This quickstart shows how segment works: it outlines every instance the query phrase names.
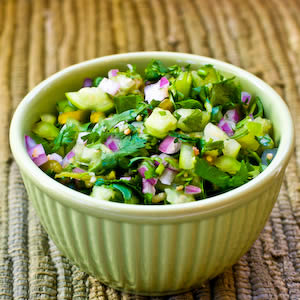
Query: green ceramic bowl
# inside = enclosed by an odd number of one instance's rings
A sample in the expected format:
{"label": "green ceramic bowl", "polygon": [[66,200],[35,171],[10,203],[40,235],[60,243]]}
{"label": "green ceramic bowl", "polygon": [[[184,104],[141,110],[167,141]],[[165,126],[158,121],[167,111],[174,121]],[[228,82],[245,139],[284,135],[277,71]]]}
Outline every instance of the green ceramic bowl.
{"label": "green ceramic bowl", "polygon": [[[253,75],[237,67],[214,59],[188,54],[164,52],[139,52],[103,57],[78,64],[60,71],[41,83],[26,96],[15,112],[10,129],[10,143],[13,154],[20,168],[28,194],[37,212],[44,227],[61,252],[84,271],[94,276],[104,283],[114,288],[139,294],[152,295],[174,294],[197,287],[206,280],[214,277],[233,264],[250,248],[264,226],[278,195],[285,170],[293,149],[294,131],[291,116],[285,103],[271,87]],[[141,72],[152,58],[159,59],[169,65],[177,63],[198,67],[203,64],[212,64],[227,76],[236,76],[240,81],[244,89],[261,97],[267,116],[273,121],[275,138],[279,145],[278,153],[268,168],[249,183],[226,193],[197,202],[164,206],[150,206],[123,204],[97,200],[66,187],[50,178],[35,165],[27,154],[24,143],[24,136],[38,119],[41,113],[54,110],[55,102],[63,97],[65,92],[79,89],[84,78],[106,73],[112,68],[124,68],[129,63],[137,65],[137,70]]]}

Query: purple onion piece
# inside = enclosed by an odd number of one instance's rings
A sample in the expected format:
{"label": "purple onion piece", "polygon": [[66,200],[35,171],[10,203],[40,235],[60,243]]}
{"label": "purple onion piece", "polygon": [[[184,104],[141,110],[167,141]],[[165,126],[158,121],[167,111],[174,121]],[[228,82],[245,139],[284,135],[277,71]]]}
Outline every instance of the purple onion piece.
{"label": "purple onion piece", "polygon": [[131,71],[133,71],[133,66],[131,64],[127,64],[128,69]]}
{"label": "purple onion piece", "polygon": [[48,160],[48,159],[46,154],[42,154],[38,156],[33,158],[34,159],[32,159],[34,163],[38,166],[40,166],[47,162]]}
{"label": "purple onion piece", "polygon": [[153,100],[161,101],[166,98],[168,97],[168,87],[166,86],[160,87],[160,81],[158,81],[158,82],[154,84],[146,85],[144,89],[145,98],[146,102],[150,103]]}
{"label": "purple onion piece", "polygon": [[83,83],[83,87],[92,87],[93,86],[93,82],[91,78],[85,78],[84,82]]}
{"label": "purple onion piece", "polygon": [[105,78],[103,78],[100,83],[99,86],[104,92],[113,96],[120,90],[120,84],[118,82]]}
{"label": "purple onion piece", "polygon": [[146,194],[147,193],[151,193],[149,194],[155,195],[156,190],[154,186],[155,185],[153,185],[147,180],[143,178],[142,181],[142,193]]}
{"label": "purple onion piece", "polygon": [[220,127],[227,135],[232,136],[234,132],[233,131],[231,127],[228,122],[224,121],[226,122]]}
{"label": "purple onion piece", "polygon": [[72,170],[74,173],[85,173],[86,171],[80,168],[77,167]]}
{"label": "purple onion piece", "polygon": [[228,120],[236,123],[240,121],[240,117],[237,110],[235,109],[231,109],[233,110],[229,110],[225,113],[224,118],[226,120]]}
{"label": "purple onion piece", "polygon": [[86,144],[87,142],[87,141],[82,139],[82,137],[83,137],[89,134],[89,132],[80,132],[78,135],[76,143],[79,144]]}
{"label": "purple onion piece", "polygon": [[167,185],[171,185],[174,180],[176,175],[177,175],[177,172],[168,168],[167,167],[159,178],[161,182],[162,183]]}
{"label": "purple onion piece", "polygon": [[160,82],[160,88],[162,88],[166,86],[169,86],[169,82],[167,78],[166,77],[162,77],[159,82]]}
{"label": "purple onion piece", "polygon": [[66,156],[68,160],[69,160],[75,156],[75,152],[74,152],[71,150]]}
{"label": "purple onion piece", "polygon": [[246,92],[242,92],[241,95],[241,101],[246,104],[248,105],[250,103],[251,99],[251,94],[250,94]]}
{"label": "purple onion piece", "polygon": [[48,160],[54,160],[60,163],[61,164],[63,160],[63,159],[60,155],[56,153],[53,153],[48,155]]}
{"label": "purple onion piece", "polygon": [[167,136],[162,142],[159,147],[159,150],[164,153],[168,154],[172,154],[176,153],[180,150],[181,146],[181,142],[179,141],[175,142],[176,137]]}
{"label": "purple onion piece", "polygon": [[29,150],[37,145],[35,141],[29,136],[26,135],[25,138],[25,143],[27,151],[29,151]]}
{"label": "purple onion piece", "polygon": [[111,151],[116,152],[119,150],[119,140],[114,138],[111,136],[109,136],[104,144],[108,147]]}
{"label": "purple onion piece", "polygon": [[69,165],[71,161],[70,161],[75,155],[75,154],[72,150],[67,154],[66,155],[63,159],[61,164],[63,168],[64,168]]}
{"label": "purple onion piece", "polygon": [[232,121],[226,120],[223,118],[222,118],[219,123],[218,126],[221,129],[228,135],[231,136],[234,134],[233,128],[235,128],[235,123]]}
{"label": "purple onion piece", "polygon": [[39,157],[40,155],[44,155],[45,153],[45,151],[42,145],[43,144],[38,144],[36,145],[32,148],[28,150],[28,153],[32,159],[35,158]]}
{"label": "purple onion piece", "polygon": [[149,178],[151,179],[146,179],[151,185],[155,185],[157,183],[158,179],[154,178]]}
{"label": "purple onion piece", "polygon": [[126,176],[124,177],[120,177],[120,180],[124,180],[129,181],[131,180],[131,176]]}
{"label": "purple onion piece", "polygon": [[138,168],[138,171],[142,178],[143,177],[144,179],[145,175],[145,172],[149,169],[147,167],[142,165],[142,166]]}
{"label": "purple onion piece", "polygon": [[108,76],[109,78],[117,76],[117,73],[120,71],[117,69],[112,69],[108,72]]}
{"label": "purple onion piece", "polygon": [[197,187],[198,186],[189,185],[185,187],[185,193],[188,194],[197,194],[201,193],[201,188]]}

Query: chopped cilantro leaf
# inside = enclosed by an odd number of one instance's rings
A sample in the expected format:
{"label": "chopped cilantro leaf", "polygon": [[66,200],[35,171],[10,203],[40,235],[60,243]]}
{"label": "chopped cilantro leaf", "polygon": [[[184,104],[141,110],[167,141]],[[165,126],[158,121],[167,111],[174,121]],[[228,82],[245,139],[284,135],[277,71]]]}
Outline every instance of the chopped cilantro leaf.
{"label": "chopped cilantro leaf", "polygon": [[152,60],[148,65],[146,69],[145,70],[145,79],[151,81],[156,81],[160,79],[168,70],[160,60]]}
{"label": "chopped cilantro leaf", "polygon": [[202,159],[197,159],[195,167],[195,173],[202,178],[214,184],[220,188],[225,189],[237,187],[247,182],[248,178],[248,170],[246,165],[244,161],[241,162],[241,166],[239,171],[235,175],[231,177],[226,173],[215,167],[210,165],[206,160]]}
{"label": "chopped cilantro leaf", "polygon": [[78,132],[78,129],[76,125],[70,120],[67,121],[67,122],[61,129],[58,136],[55,139],[53,143],[54,145],[52,151],[55,152],[62,146],[68,146],[68,148],[70,148],[75,144]]}
{"label": "chopped cilantro leaf", "polygon": [[103,133],[107,132],[114,127],[114,126],[123,121],[133,121],[147,106],[146,104],[142,103],[141,103],[138,108],[125,111],[119,114],[116,114],[110,118],[105,119],[101,121],[97,124],[95,126],[89,135],[85,137],[85,141],[86,139],[88,144],[93,143],[94,143],[99,139],[101,139]]}
{"label": "chopped cilantro leaf", "polygon": [[147,140],[142,138],[137,135],[139,134],[135,134],[131,136],[126,136],[122,139],[120,141],[119,147],[119,151],[106,153],[102,153],[101,158],[101,159],[97,164],[92,166],[89,170],[93,172],[98,171],[101,169],[107,170],[108,169],[112,169],[118,165],[118,162],[121,158],[132,155],[138,152],[140,148],[144,148],[146,143],[147,143]]}
{"label": "chopped cilantro leaf", "polygon": [[210,100],[213,106],[220,105],[218,104],[224,105],[230,103],[236,103],[239,101],[240,97],[239,98],[240,92],[238,86],[236,85],[234,81],[234,77],[213,84],[212,86]]}
{"label": "chopped cilantro leaf", "polygon": [[189,100],[186,100],[175,102],[175,105],[176,109],[183,108],[189,108],[194,109],[196,108],[203,109],[203,105],[199,101],[191,99],[187,99]]}
{"label": "chopped cilantro leaf", "polygon": [[139,95],[125,95],[127,96],[122,96],[114,97],[114,102],[116,109],[117,113],[119,114],[125,111],[132,109],[136,109],[139,103],[143,102],[143,98]]}

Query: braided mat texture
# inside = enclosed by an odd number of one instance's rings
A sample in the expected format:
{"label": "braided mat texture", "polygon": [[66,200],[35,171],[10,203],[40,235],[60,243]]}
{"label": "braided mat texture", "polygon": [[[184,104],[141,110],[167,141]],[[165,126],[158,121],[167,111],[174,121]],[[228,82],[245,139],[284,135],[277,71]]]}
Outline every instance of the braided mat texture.
{"label": "braided mat texture", "polygon": [[[300,130],[300,86],[300,0],[294,0],[177,0],[0,0],[0,203],[0,299],[123,299],[146,298],[121,293],[103,285],[95,279],[82,272],[61,255],[42,227],[27,197],[18,169],[11,156],[8,143],[8,130],[11,115],[23,96],[44,78],[69,65],[88,59],[114,53],[145,50],[163,50],[187,52],[213,57],[235,64],[252,72],[270,84],[287,102],[295,121],[296,131]],[[277,202],[263,232],[250,250],[238,263],[221,275],[194,291],[168,298],[176,300],[191,299],[300,299],[300,135],[297,135],[295,150],[287,170],[284,182]]]}

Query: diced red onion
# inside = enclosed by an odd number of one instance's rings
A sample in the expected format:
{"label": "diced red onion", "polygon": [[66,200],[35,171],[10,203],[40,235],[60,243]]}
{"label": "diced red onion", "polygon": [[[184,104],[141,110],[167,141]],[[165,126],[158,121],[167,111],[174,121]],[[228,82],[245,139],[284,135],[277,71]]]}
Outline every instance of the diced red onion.
{"label": "diced red onion", "polygon": [[156,82],[158,83],[148,85],[144,87],[145,100],[149,103],[153,100],[161,101],[166,98],[168,97],[168,85],[164,85],[163,87],[160,87],[160,81]]}
{"label": "diced red onion", "polygon": [[177,173],[177,172],[172,170],[168,168],[167,167],[159,178],[161,182],[162,183],[167,185],[171,185],[173,181],[174,180]]}
{"label": "diced red onion", "polygon": [[47,156],[46,154],[42,154],[40,155],[32,158],[33,162],[38,166],[40,166],[47,162],[48,160]]}
{"label": "diced red onion", "polygon": [[159,158],[156,160],[154,160],[154,165],[157,166],[162,162],[162,164],[166,167],[168,164],[169,163],[165,161],[165,158],[169,157],[168,158],[172,157],[164,153],[159,154],[161,155],[152,155],[151,158]]}
{"label": "diced red onion", "polygon": [[54,160],[60,163],[62,163],[63,157],[56,153],[53,153],[48,155],[48,160]]}
{"label": "diced red onion", "polygon": [[38,166],[39,166],[47,162],[48,160],[48,158],[42,145],[43,144],[36,144],[34,145],[35,142],[29,137],[25,137],[26,147],[28,149],[27,151],[33,162]]}
{"label": "diced red onion", "polygon": [[133,71],[133,66],[131,64],[127,64],[128,69],[131,71]]}
{"label": "diced red onion", "polygon": [[155,195],[156,190],[155,189],[154,185],[153,185],[147,180],[143,178],[142,181],[142,191],[144,194],[149,193],[153,195]]}
{"label": "diced red onion", "polygon": [[114,138],[111,136],[109,136],[104,144],[108,147],[111,151],[116,152],[119,150],[119,140],[115,138]]}
{"label": "diced red onion", "polygon": [[69,160],[75,156],[75,154],[72,150],[66,155],[67,159],[69,159]]}
{"label": "diced red onion", "polygon": [[44,155],[45,153],[45,151],[42,145],[43,144],[38,144],[33,147],[34,148],[29,149],[28,153],[32,159],[35,158],[39,157],[40,155]]}
{"label": "diced red onion", "polygon": [[25,143],[27,151],[28,151],[32,148],[37,145],[35,141],[29,136],[25,136]]}
{"label": "diced red onion", "polygon": [[144,179],[145,175],[145,172],[149,169],[145,166],[143,164],[142,166],[138,168],[138,171],[142,178],[143,177]]}
{"label": "diced red onion", "polygon": [[85,173],[86,171],[82,169],[78,168],[74,168],[72,171],[74,172],[72,173]]}
{"label": "diced red onion", "polygon": [[99,85],[100,88],[105,92],[113,96],[118,92],[120,88],[120,84],[118,82],[105,78],[103,78]]}
{"label": "diced red onion", "polygon": [[253,114],[249,114],[250,119],[253,121],[254,119]]}
{"label": "diced red onion", "polygon": [[221,129],[227,134],[230,136],[232,136],[234,132],[233,131],[233,127],[235,127],[235,123],[233,122],[227,121],[223,119],[225,118],[222,118],[219,123],[218,126]]}
{"label": "diced red onion", "polygon": [[71,159],[75,156],[75,153],[71,150],[64,158],[61,164],[63,168],[64,168],[70,164],[71,163]]}
{"label": "diced red onion", "polygon": [[92,87],[93,86],[93,82],[91,78],[86,78],[83,83],[83,87]]}
{"label": "diced red onion", "polygon": [[177,140],[177,142],[175,142],[176,137],[167,136],[162,142],[159,147],[159,150],[164,153],[168,154],[172,154],[176,153],[180,150],[181,146],[181,142]]}
{"label": "diced red onion", "polygon": [[251,94],[250,94],[246,92],[242,92],[241,95],[241,101],[246,104],[248,105],[251,99]]}
{"label": "diced red onion", "polygon": [[162,88],[166,86],[168,87],[169,86],[169,82],[167,78],[166,77],[162,77],[159,82],[160,82],[160,88]]}
{"label": "diced red onion", "polygon": [[188,194],[197,194],[201,193],[201,189],[199,187],[191,185],[189,185],[185,187],[185,193]]}
{"label": "diced red onion", "polygon": [[224,118],[226,120],[232,121],[236,123],[240,121],[240,117],[237,110],[236,109],[232,109],[230,110],[229,110],[225,113]]}
{"label": "diced red onion", "polygon": [[125,121],[122,121],[118,123],[113,127],[115,128],[119,128],[125,125]]}
{"label": "diced red onion", "polygon": [[126,176],[124,177],[120,177],[120,180],[124,180],[129,181],[131,180],[131,177],[130,176]]}
{"label": "diced red onion", "polygon": [[154,178],[151,178],[149,179],[146,180],[152,185],[155,185],[157,183],[158,179]]}
{"label": "diced red onion", "polygon": [[117,73],[120,71],[117,69],[112,69],[108,72],[108,76],[109,78],[117,76]]}
{"label": "diced red onion", "polygon": [[82,137],[83,137],[89,134],[89,132],[80,132],[78,135],[77,139],[76,144],[86,144],[87,142],[87,141],[82,139]]}
{"label": "diced red onion", "polygon": [[169,169],[175,171],[179,171],[179,169],[173,166],[169,163],[168,166]]}
{"label": "diced red onion", "polygon": [[160,164],[160,162],[156,160],[154,160],[154,164],[155,166],[159,166]]}

